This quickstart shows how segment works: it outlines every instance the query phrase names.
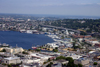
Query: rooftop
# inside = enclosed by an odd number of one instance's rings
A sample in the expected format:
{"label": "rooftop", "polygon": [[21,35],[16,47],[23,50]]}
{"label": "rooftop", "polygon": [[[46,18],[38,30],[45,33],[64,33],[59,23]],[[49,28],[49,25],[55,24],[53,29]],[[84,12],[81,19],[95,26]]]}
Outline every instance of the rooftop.
{"label": "rooftop", "polygon": [[12,60],[19,59],[19,57],[9,57],[7,58],[3,58],[7,60]]}

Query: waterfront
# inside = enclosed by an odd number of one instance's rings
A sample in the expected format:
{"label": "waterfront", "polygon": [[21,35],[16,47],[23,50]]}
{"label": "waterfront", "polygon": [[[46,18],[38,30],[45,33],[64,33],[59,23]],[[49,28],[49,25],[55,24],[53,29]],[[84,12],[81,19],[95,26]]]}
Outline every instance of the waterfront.
{"label": "waterfront", "polygon": [[25,49],[30,49],[32,46],[33,43],[33,46],[41,45],[45,45],[43,44],[54,42],[53,39],[49,38],[50,37],[43,35],[45,34],[32,34],[22,33],[14,31],[0,31],[0,43],[6,43],[10,45],[11,46],[15,47],[17,43],[18,47],[21,47]]}

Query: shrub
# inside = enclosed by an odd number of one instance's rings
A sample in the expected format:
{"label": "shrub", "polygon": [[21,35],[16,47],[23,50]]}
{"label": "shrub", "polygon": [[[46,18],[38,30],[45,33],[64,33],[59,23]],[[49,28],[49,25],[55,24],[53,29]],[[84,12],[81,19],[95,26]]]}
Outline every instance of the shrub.
{"label": "shrub", "polygon": [[12,67],[9,63],[8,67]]}
{"label": "shrub", "polygon": [[2,63],[2,65],[6,65],[8,64]]}

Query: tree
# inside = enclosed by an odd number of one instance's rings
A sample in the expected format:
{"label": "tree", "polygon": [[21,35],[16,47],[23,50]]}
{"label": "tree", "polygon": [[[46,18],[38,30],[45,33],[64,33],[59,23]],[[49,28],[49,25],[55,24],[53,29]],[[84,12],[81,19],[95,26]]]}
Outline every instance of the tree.
{"label": "tree", "polygon": [[82,64],[78,64],[78,67],[83,67],[83,65]]}
{"label": "tree", "polygon": [[50,66],[54,63],[53,62],[49,62],[51,63],[46,66],[47,67],[52,67]]}
{"label": "tree", "polygon": [[42,63],[44,64],[48,63],[46,62]]}
{"label": "tree", "polygon": [[53,64],[53,62],[50,62],[50,64]]}
{"label": "tree", "polygon": [[75,67],[76,65],[75,66],[73,58],[69,57],[68,57],[65,59],[69,61],[67,65],[67,67]]}
{"label": "tree", "polygon": [[31,49],[28,49],[28,51],[31,51]]}
{"label": "tree", "polygon": [[60,56],[56,58],[56,60],[65,59],[66,61],[66,57],[62,56]]}
{"label": "tree", "polygon": [[9,63],[8,67],[12,67]]}
{"label": "tree", "polygon": [[4,50],[3,48],[2,52],[6,52],[5,48]]}
{"label": "tree", "polygon": [[93,65],[97,65],[97,62],[94,62]]}
{"label": "tree", "polygon": [[67,56],[66,60],[70,61],[74,59],[72,57],[68,57]]}
{"label": "tree", "polygon": [[57,49],[58,49],[58,47],[54,48]]}
{"label": "tree", "polygon": [[64,36],[62,36],[61,39],[64,39]]}
{"label": "tree", "polygon": [[75,50],[75,46],[76,42],[73,42],[73,47]]}
{"label": "tree", "polygon": [[58,52],[58,49],[53,49],[53,52]]}
{"label": "tree", "polygon": [[40,49],[36,49],[36,51],[40,51]]}
{"label": "tree", "polygon": [[87,33],[82,31],[81,30],[80,35],[87,35]]}
{"label": "tree", "polygon": [[88,29],[87,31],[86,29],[86,32],[91,33],[92,31],[92,29]]}
{"label": "tree", "polygon": [[23,51],[22,53],[24,54],[28,54],[28,52]]}
{"label": "tree", "polygon": [[50,57],[48,60],[49,61],[51,61]]}

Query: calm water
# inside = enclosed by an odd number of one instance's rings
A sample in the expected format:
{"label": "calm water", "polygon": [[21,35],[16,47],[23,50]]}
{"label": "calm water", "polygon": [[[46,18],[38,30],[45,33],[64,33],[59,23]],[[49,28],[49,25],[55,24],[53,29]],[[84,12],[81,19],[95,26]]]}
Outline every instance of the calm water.
{"label": "calm water", "polygon": [[32,43],[34,45],[45,45],[43,44],[54,42],[51,38],[48,37],[43,34],[31,34],[23,33],[12,31],[0,31],[0,43],[6,43],[14,47],[15,47],[17,43],[18,47],[21,47],[25,49],[28,49],[32,47]]}

